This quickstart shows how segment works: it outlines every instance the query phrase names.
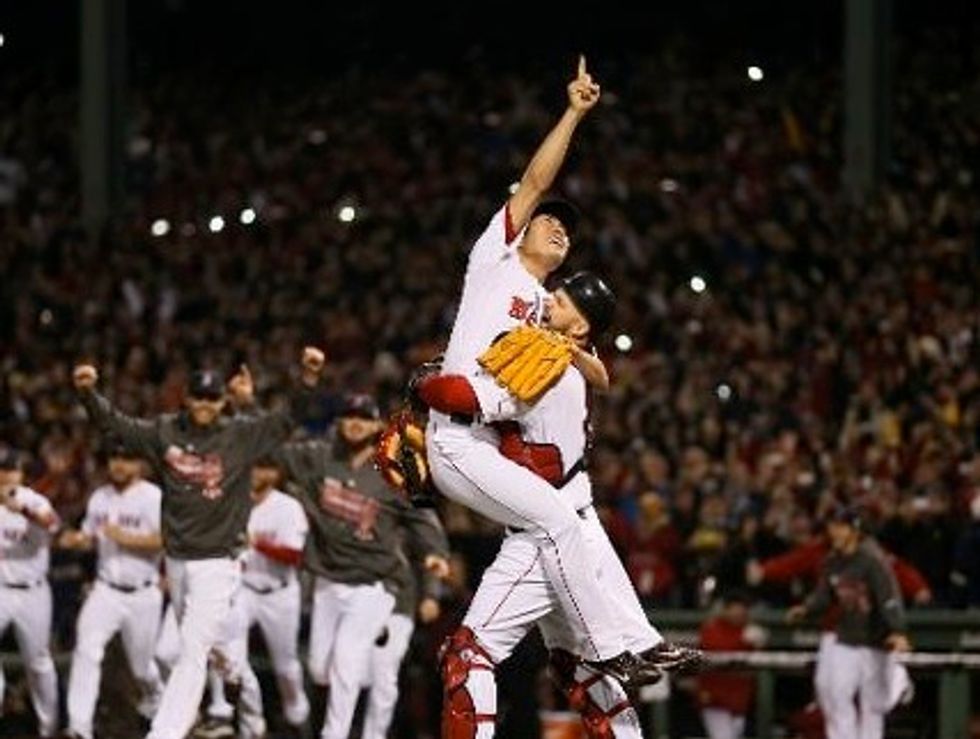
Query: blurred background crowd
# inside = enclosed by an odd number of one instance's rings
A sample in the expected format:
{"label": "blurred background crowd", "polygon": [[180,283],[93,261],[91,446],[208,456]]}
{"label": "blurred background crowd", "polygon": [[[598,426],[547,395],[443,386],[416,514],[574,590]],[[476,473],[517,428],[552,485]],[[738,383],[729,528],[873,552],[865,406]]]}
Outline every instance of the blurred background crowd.
{"label": "blurred background crowd", "polygon": [[[884,188],[862,204],[842,196],[841,69],[835,48],[780,55],[710,54],[691,35],[665,34],[643,51],[607,49],[589,61],[604,90],[603,101],[578,138],[560,186],[586,213],[569,265],[603,274],[620,298],[615,328],[598,348],[612,369],[613,391],[595,400],[591,470],[603,516],[641,594],[652,606],[704,606],[719,590],[755,585],[747,566],[811,541],[834,500],[861,504],[886,548],[919,570],[928,587],[917,605],[980,606],[980,317],[976,288],[980,263],[980,37],[971,26],[909,31],[897,39],[892,154]],[[345,392],[368,390],[394,409],[409,370],[438,353],[448,334],[468,245],[503,201],[536,142],[559,113],[571,55],[543,68],[467,44],[454,64],[372,56],[328,70],[240,69],[231,64],[165,65],[139,56],[130,80],[126,211],[96,239],[87,238],[79,219],[76,89],[53,67],[15,68],[0,75],[0,438],[32,454],[29,477],[69,521],[77,518],[100,475],[96,443],[69,389],[70,367],[84,357],[101,366],[105,392],[127,411],[147,414],[178,407],[188,371],[204,364],[229,373],[247,361],[266,396],[277,396],[301,344],[315,341],[329,353],[329,382],[307,422],[306,433],[326,433]],[[495,548],[497,532],[465,510],[444,511],[455,549],[459,601]],[[755,587],[753,597],[777,606],[797,600],[802,583]],[[52,575],[66,594],[82,576],[76,562],[59,560]]]}

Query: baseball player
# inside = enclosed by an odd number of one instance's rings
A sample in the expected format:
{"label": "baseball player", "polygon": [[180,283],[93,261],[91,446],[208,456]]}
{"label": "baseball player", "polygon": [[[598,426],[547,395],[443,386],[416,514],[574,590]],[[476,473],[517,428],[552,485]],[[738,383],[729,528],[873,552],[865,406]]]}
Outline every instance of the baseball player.
{"label": "baseball player", "polygon": [[[785,553],[762,561],[750,561],[746,568],[746,581],[751,585],[756,586],[764,583],[787,584],[799,579],[814,582],[818,581],[823,571],[826,557],[832,550],[826,534],[822,532]],[[824,615],[821,621],[821,634],[817,651],[814,678],[814,686],[818,704],[827,702],[832,697],[820,694],[832,689],[835,666],[831,658],[837,638],[835,627],[839,612],[838,608],[832,607]],[[923,575],[912,565],[887,550],[882,549],[904,599],[919,604],[926,604],[932,602],[932,593]],[[889,679],[899,692],[900,702],[908,702],[913,696],[913,687],[906,667],[900,663],[894,662],[889,666],[892,674]]]}
{"label": "baseball player", "polygon": [[[162,525],[170,594],[180,626],[181,652],[168,680],[149,735],[150,739],[183,739],[193,725],[205,685],[208,655],[219,640],[234,596],[240,584],[240,566],[235,555],[242,549],[251,502],[249,494],[252,463],[285,441],[293,425],[292,413],[287,410],[250,417],[224,417],[225,383],[214,371],[195,372],[190,379],[186,407],[182,412],[147,420],[127,417],[93,389],[99,375],[92,365],[79,365],[74,372],[74,384],[90,417],[104,430],[110,432],[148,461],[163,486]],[[304,389],[315,386],[324,366],[324,354],[308,346],[303,352],[302,379]],[[292,399],[294,406],[309,402],[305,392]]]}
{"label": "baseball player", "polygon": [[[728,671],[709,671],[698,675],[697,698],[701,711],[701,718],[709,739],[741,739],[755,693],[755,678],[751,674]],[[705,622],[700,629],[700,646],[706,651],[750,651],[759,647],[764,635],[760,628],[749,623],[750,602],[745,592],[731,591],[724,595],[720,612]]]}
{"label": "baseball player", "polygon": [[[660,674],[627,651],[614,617],[596,581],[577,513],[568,500],[534,473],[498,454],[498,434],[473,415],[430,413],[425,446],[434,484],[444,495],[503,525],[530,531],[542,544],[542,563],[565,614],[587,638],[583,652],[594,665],[630,685],[657,680]],[[599,88],[587,73],[583,57],[576,78],[568,87],[569,107],[532,158],[518,188],[475,243],[469,257],[460,304],[443,363],[443,373],[471,377],[479,372],[477,357],[501,334],[523,323],[537,324],[543,319],[546,292],[541,282],[564,261],[570,246],[569,236],[577,220],[577,211],[567,202],[541,199],[557,174],[577,125],[599,99]],[[589,377],[605,378],[600,362],[582,347],[575,347],[574,365]]]}
{"label": "baseball player", "polygon": [[[242,556],[243,586],[236,599],[236,613],[231,620],[228,649],[235,650],[247,672],[247,649],[249,629],[257,624],[263,636],[277,677],[283,713],[287,723],[297,731],[306,724],[310,710],[303,683],[303,673],[298,657],[298,645],[301,611],[301,591],[296,569],[301,565],[308,524],[301,503],[279,490],[282,476],[278,464],[268,457],[258,461],[252,469],[252,494],[253,506],[248,523],[248,548]],[[209,716],[221,720],[231,719],[234,708],[225,699],[221,680],[211,680]],[[247,674],[242,680],[242,703],[262,716],[262,702],[257,679]]]}
{"label": "baseball player", "polygon": [[[494,669],[536,623],[540,625],[558,681],[583,716],[589,737],[639,737],[639,721],[619,683],[576,658],[589,652],[585,635],[556,608],[556,596],[543,566],[539,540],[529,532],[511,528],[495,561],[486,571],[461,627],[451,636],[444,654],[444,735],[451,737],[476,736],[485,739],[493,735],[496,709]],[[617,615],[616,627],[621,631],[631,652],[646,656],[651,667],[679,668],[694,661],[697,653],[668,645],[648,621],[631,584],[592,507],[591,488],[583,460],[587,445],[587,386],[580,372],[572,366],[540,400],[530,407],[516,401],[488,376],[443,376],[424,380],[418,390],[422,400],[444,412],[478,412],[488,421],[502,421],[500,454],[538,474],[573,505],[594,564],[590,572]],[[582,272],[565,281],[547,304],[548,327],[582,341],[606,329],[611,319],[615,298],[596,276]]]}
{"label": "baseball player", "polygon": [[[55,737],[58,729],[57,674],[48,648],[52,614],[52,598],[47,578],[50,538],[59,525],[57,516],[47,499],[24,485],[20,457],[15,450],[4,448],[0,450],[0,636],[12,626],[27,673],[31,697],[37,720],[40,737]],[[0,668],[0,706],[3,701],[5,682]]]}
{"label": "baseball player", "polygon": [[[449,576],[449,547],[445,532],[437,516],[432,511],[419,511],[423,519],[415,529],[417,537],[404,537],[410,565],[402,569],[402,581],[397,588],[395,605],[382,634],[371,653],[369,670],[364,686],[369,692],[362,739],[386,739],[398,696],[398,681],[401,665],[409,646],[415,625],[415,614],[423,625],[433,622],[439,617],[441,609],[437,594],[439,581]],[[419,572],[411,563],[424,561],[426,557],[431,557],[429,569]]]}
{"label": "baseball player", "polygon": [[58,543],[63,547],[77,549],[98,548],[97,578],[79,614],[68,691],[69,730],[73,736],[89,739],[93,737],[93,723],[101,677],[101,667],[106,645],[116,633],[120,633],[129,664],[145,698],[141,703],[141,713],[151,719],[163,688],[153,655],[162,612],[162,594],[158,583],[162,543],[160,527],[161,489],[141,478],[142,461],[121,444],[113,443],[108,450],[108,483],[96,489],[91,495],[80,530],[63,532]]}
{"label": "baseball player", "polygon": [[[400,530],[404,528],[410,540],[419,540],[418,549],[424,549],[431,518],[428,512],[416,510],[390,490],[373,465],[376,441],[384,427],[377,404],[369,396],[357,395],[350,397],[338,423],[336,444],[315,440],[285,445],[279,454],[289,477],[299,483],[298,495],[308,516],[311,528],[304,555],[304,566],[315,575],[308,666],[313,682],[330,686],[329,699],[321,736],[325,739],[346,739],[361,688],[370,667],[373,648],[393,612],[397,589],[407,565],[399,547]],[[439,570],[446,566],[438,551],[425,555],[425,569]]]}
{"label": "baseball player", "polygon": [[836,629],[836,640],[826,645],[826,669],[816,675],[818,700],[824,717],[828,739],[873,739],[883,736],[885,715],[894,705],[907,685],[899,683],[904,672],[893,669],[895,653],[909,651],[910,645],[905,632],[905,615],[899,588],[882,551],[871,538],[865,536],[860,515],[855,509],[842,507],[831,515],[826,527],[832,550],[825,560],[824,571],[816,590],[805,602],[790,609],[787,618],[792,623],[825,612],[835,601],[841,610]]}

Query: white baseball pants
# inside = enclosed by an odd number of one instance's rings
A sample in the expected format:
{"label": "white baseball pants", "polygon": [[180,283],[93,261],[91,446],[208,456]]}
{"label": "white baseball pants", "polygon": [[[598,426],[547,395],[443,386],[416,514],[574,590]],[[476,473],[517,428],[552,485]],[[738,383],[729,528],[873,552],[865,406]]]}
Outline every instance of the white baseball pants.
{"label": "white baseball pants", "polygon": [[493,438],[481,436],[487,431],[459,426],[430,424],[427,433],[428,459],[435,484],[445,496],[505,526],[525,530],[541,545],[540,565],[552,584],[560,606],[577,631],[585,636],[583,650],[579,653],[587,659],[609,659],[623,652],[625,645],[605,595],[598,586],[578,516],[568,496],[529,470],[508,460],[498,452]]}
{"label": "white baseball pants", "polygon": [[[298,644],[301,610],[301,595],[299,583],[294,582],[285,587],[266,593],[255,592],[243,584],[236,601],[237,615],[231,619],[227,650],[242,674],[242,705],[256,707],[260,716],[263,712],[260,687],[247,663],[248,637],[252,625],[257,624],[265,641],[277,677],[284,717],[291,726],[301,726],[309,717],[310,708],[304,688],[302,668],[298,658]],[[210,683],[211,700],[208,713],[215,717],[230,718],[234,709],[225,700],[221,681],[212,679]]]}
{"label": "white baseball pants", "polygon": [[322,739],[347,739],[362,684],[370,667],[372,651],[376,641],[393,610],[395,598],[378,582],[362,585],[343,584],[317,576],[314,589],[308,664],[311,677],[317,684],[330,686],[326,715],[321,735]]}
{"label": "white baseball pants", "polygon": [[745,730],[746,717],[731,712],[720,708],[704,708],[701,712],[701,717],[709,739],[741,739]]}
{"label": "white baseball pants", "polygon": [[[543,564],[543,548],[535,536],[529,533],[516,533],[505,538],[495,561],[485,572],[463,623],[473,631],[478,642],[497,665],[508,656],[534,625],[539,625],[548,649],[559,648],[580,655],[587,640],[558,607],[556,595]],[[590,507],[579,522],[593,565],[589,572],[610,602],[616,615],[615,627],[622,631],[625,641],[633,651],[640,652],[662,642],[662,637],[647,620],[626,573],[594,511]],[[495,714],[496,698],[487,694],[497,688],[486,671],[473,671],[467,685],[480,713]],[[619,683],[608,677],[592,685],[589,692],[600,707],[607,711],[628,698]],[[613,717],[611,724],[616,737],[641,737],[640,724],[635,711],[629,708]],[[481,739],[493,736],[493,724],[481,724],[478,731]],[[591,675],[581,674],[579,680]]]}
{"label": "white baseball pants", "polygon": [[[49,648],[52,614],[52,601],[51,590],[46,580],[32,587],[24,589],[8,587],[0,584],[0,635],[12,627],[27,674],[31,698],[37,719],[39,735],[52,738],[58,732],[58,707],[57,676]],[[0,705],[4,699],[5,683],[2,669],[0,669]]]}
{"label": "white baseball pants", "polygon": [[405,614],[393,613],[389,618],[385,626],[388,632],[388,638],[384,645],[373,647],[366,686],[370,690],[369,694],[362,739],[386,739],[398,697],[398,681],[401,665],[409,646],[414,629],[414,620]]}
{"label": "white baseball pants", "polygon": [[148,717],[156,713],[163,687],[153,655],[159,630],[162,612],[162,593],[157,586],[151,585],[130,593],[119,591],[98,580],[93,586],[80,612],[76,629],[76,643],[70,671],[67,701],[70,730],[84,739],[93,737],[93,722],[101,679],[101,670],[106,646],[116,633],[120,633],[129,665],[144,697],[140,708]]}
{"label": "white baseball pants", "polygon": [[172,603],[178,620],[180,637],[180,653],[167,682],[148,739],[184,739],[193,726],[203,694],[207,673],[208,657],[223,635],[234,596],[240,584],[240,564],[230,557],[198,560],[184,560],[168,557],[166,561]]}
{"label": "white baseball pants", "polygon": [[833,634],[824,634],[821,639],[815,678],[816,695],[824,717],[827,739],[881,739],[884,735],[885,714],[894,706],[894,680],[909,680],[905,668],[896,661],[894,655],[884,650],[841,644]]}

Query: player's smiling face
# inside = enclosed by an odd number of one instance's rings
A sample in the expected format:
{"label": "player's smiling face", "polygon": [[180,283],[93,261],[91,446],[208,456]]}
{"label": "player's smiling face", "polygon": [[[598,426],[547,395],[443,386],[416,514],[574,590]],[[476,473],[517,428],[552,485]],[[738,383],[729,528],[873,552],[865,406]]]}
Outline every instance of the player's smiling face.
{"label": "player's smiling face", "polygon": [[364,418],[356,416],[345,416],[340,419],[339,426],[340,435],[345,443],[352,447],[359,447],[370,440],[381,431],[382,425],[378,420]]}
{"label": "player's smiling face", "polygon": [[190,397],[187,401],[187,406],[190,417],[194,424],[200,426],[205,427],[210,425],[215,422],[222,412],[225,403],[224,399],[211,399]]}
{"label": "player's smiling face", "polygon": [[545,302],[545,324],[548,328],[577,340],[582,340],[588,336],[589,330],[589,325],[587,320],[577,308],[565,290],[561,288],[549,295]]}
{"label": "player's smiling face", "polygon": [[23,481],[23,474],[21,470],[17,469],[0,469],[0,493],[6,494],[15,487],[21,485]]}
{"label": "player's smiling face", "polygon": [[559,219],[549,214],[542,214],[533,218],[529,224],[522,242],[521,248],[526,257],[532,259],[546,267],[548,271],[552,271],[561,265],[566,257],[570,248],[570,240],[565,227]]}
{"label": "player's smiling face", "polygon": [[139,476],[141,469],[141,465],[140,460],[126,457],[112,456],[108,461],[108,476],[113,485],[120,489],[126,487]]}

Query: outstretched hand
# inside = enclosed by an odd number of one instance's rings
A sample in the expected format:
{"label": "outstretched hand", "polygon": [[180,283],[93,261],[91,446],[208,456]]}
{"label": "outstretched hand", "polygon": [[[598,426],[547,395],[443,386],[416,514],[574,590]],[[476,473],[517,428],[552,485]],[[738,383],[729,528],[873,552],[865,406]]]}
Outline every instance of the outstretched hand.
{"label": "outstretched hand", "polygon": [[592,77],[587,73],[585,56],[580,54],[576,78],[571,81],[567,87],[570,108],[581,114],[588,112],[598,102],[601,92],[600,86],[593,81]]}

